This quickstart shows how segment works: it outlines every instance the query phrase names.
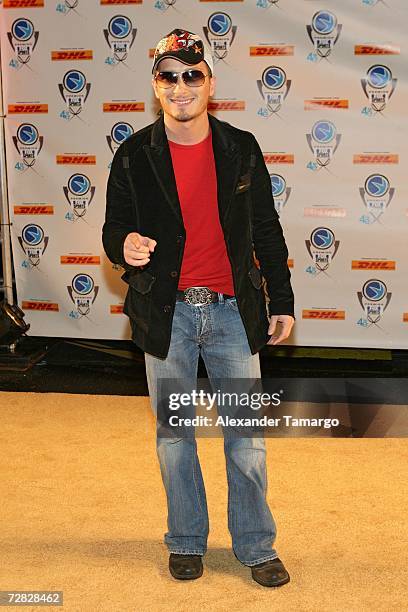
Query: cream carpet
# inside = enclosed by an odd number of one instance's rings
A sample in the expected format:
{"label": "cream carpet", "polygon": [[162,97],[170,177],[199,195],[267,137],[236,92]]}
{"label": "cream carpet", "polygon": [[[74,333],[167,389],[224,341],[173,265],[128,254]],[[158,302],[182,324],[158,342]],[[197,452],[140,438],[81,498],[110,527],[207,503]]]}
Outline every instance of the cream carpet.
{"label": "cream carpet", "polygon": [[[211,527],[203,577],[196,581],[176,581],[167,573],[168,554],[162,538],[166,527],[166,502],[155,451],[155,423],[146,398],[58,394],[0,393],[1,415],[1,549],[0,590],[63,590],[65,611],[73,612],[232,611],[326,612],[401,611],[408,607],[407,439],[376,439],[268,438],[268,499],[278,527],[276,548],[291,576],[291,582],[275,590],[257,585],[250,577],[250,569],[241,565],[232,553],[226,518],[227,492],[222,439],[198,439],[199,453],[207,491]],[[26,606],[22,609],[36,611],[42,608]]]}

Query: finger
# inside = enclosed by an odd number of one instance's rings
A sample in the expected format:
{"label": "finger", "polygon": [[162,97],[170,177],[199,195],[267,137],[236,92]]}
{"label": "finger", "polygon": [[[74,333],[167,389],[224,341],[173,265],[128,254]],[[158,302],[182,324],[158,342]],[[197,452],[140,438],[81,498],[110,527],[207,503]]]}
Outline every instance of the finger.
{"label": "finger", "polygon": [[140,265],[140,262],[144,262],[145,263],[150,262],[150,257],[143,256],[135,257],[132,256],[128,256],[126,260],[129,263],[131,263],[131,265]]}
{"label": "finger", "polygon": [[291,320],[287,320],[282,323],[280,332],[278,335],[273,337],[273,344],[277,344],[288,338],[290,334],[293,324]]}
{"label": "finger", "polygon": [[134,246],[136,248],[140,248],[142,245],[142,243],[138,234],[132,234],[134,235],[130,235],[129,239],[130,243],[130,245]]}
{"label": "finger", "polygon": [[278,316],[276,315],[272,315],[270,321],[268,331],[268,335],[272,335],[271,336],[275,333],[276,325],[278,320]]}
{"label": "finger", "polygon": [[270,343],[274,345],[278,344],[287,338],[289,334],[286,334],[282,332],[277,336],[273,336]]}
{"label": "finger", "polygon": [[125,255],[128,255],[132,257],[142,258],[149,257],[150,253],[148,249],[136,249],[126,248],[124,252],[125,252]]}
{"label": "finger", "polygon": [[143,245],[145,247],[150,251],[152,252],[157,243],[155,240],[145,236],[141,236],[141,242]]}
{"label": "finger", "polygon": [[133,258],[127,258],[126,261],[128,264],[140,267],[141,266],[145,265],[150,262],[150,258],[139,259]]}
{"label": "finger", "polygon": [[139,252],[144,254],[149,252],[149,248],[140,244],[139,245],[138,247],[134,246],[134,244],[131,244],[127,247],[131,252],[135,253]]}
{"label": "finger", "polygon": [[125,253],[125,256],[128,256],[132,258],[140,259],[149,258],[151,254],[147,251],[148,252],[144,252],[137,250],[133,250],[135,249],[130,250],[126,249],[124,253]]}
{"label": "finger", "polygon": [[150,252],[153,252],[157,243],[154,239],[148,239],[148,247]]}
{"label": "finger", "polygon": [[130,236],[130,246],[139,250],[143,252],[148,252],[149,250],[148,243],[149,239],[139,234],[135,234]]}

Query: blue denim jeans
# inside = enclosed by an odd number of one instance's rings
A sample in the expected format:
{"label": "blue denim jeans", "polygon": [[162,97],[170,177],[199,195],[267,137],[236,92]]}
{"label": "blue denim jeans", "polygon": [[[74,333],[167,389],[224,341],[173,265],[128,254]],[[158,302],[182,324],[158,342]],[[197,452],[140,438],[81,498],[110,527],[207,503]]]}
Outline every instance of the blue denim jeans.
{"label": "blue denim jeans", "polygon": [[[252,356],[235,298],[224,300],[222,294],[218,294],[221,301],[204,306],[189,305],[184,302],[176,302],[169,353],[164,360],[145,353],[146,371],[152,409],[157,416],[157,378],[197,379],[198,360],[201,353],[210,379],[245,378],[261,378],[258,353]],[[249,567],[279,556],[273,546],[276,536],[276,525],[266,500],[267,482],[265,441],[263,437],[245,437],[227,436],[227,430],[223,428],[228,488],[228,527],[231,535],[233,551],[240,562]],[[209,524],[205,489],[195,439],[157,437],[157,453],[168,505],[168,530],[163,539],[171,553],[204,555],[207,550]]]}

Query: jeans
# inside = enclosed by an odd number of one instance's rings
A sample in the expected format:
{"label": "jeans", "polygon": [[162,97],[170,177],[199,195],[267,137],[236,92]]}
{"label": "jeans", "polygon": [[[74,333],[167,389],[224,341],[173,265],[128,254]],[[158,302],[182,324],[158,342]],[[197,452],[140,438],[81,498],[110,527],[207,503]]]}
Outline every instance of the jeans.
{"label": "jeans", "polygon": [[[219,294],[220,301],[204,306],[196,306],[181,302],[176,302],[169,353],[164,360],[145,353],[146,372],[152,409],[157,416],[157,378],[196,379],[200,352],[204,361],[209,379],[226,378],[261,378],[258,352],[252,356],[235,298],[224,300],[223,295]],[[228,490],[228,527],[231,535],[234,554],[242,564],[252,566],[278,557],[273,545],[276,538],[276,525],[266,500],[267,484],[265,441],[263,437],[239,437],[227,436],[227,428],[223,428]],[[205,489],[194,434],[190,439],[157,437],[156,444],[162,478],[166,493],[168,509],[168,531],[163,538],[168,549],[171,553],[204,555],[207,550],[209,524]]]}

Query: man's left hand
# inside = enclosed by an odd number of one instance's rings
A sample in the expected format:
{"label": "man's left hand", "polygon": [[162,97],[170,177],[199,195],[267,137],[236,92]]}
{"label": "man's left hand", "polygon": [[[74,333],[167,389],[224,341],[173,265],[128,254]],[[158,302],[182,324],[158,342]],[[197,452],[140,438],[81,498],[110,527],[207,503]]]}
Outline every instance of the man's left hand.
{"label": "man's left hand", "polygon": [[[292,328],[294,324],[294,318],[290,315],[271,315],[268,333],[271,337],[267,343],[269,345],[274,345],[279,343],[286,339],[290,335]],[[278,331],[276,328],[278,323],[279,324]]]}

